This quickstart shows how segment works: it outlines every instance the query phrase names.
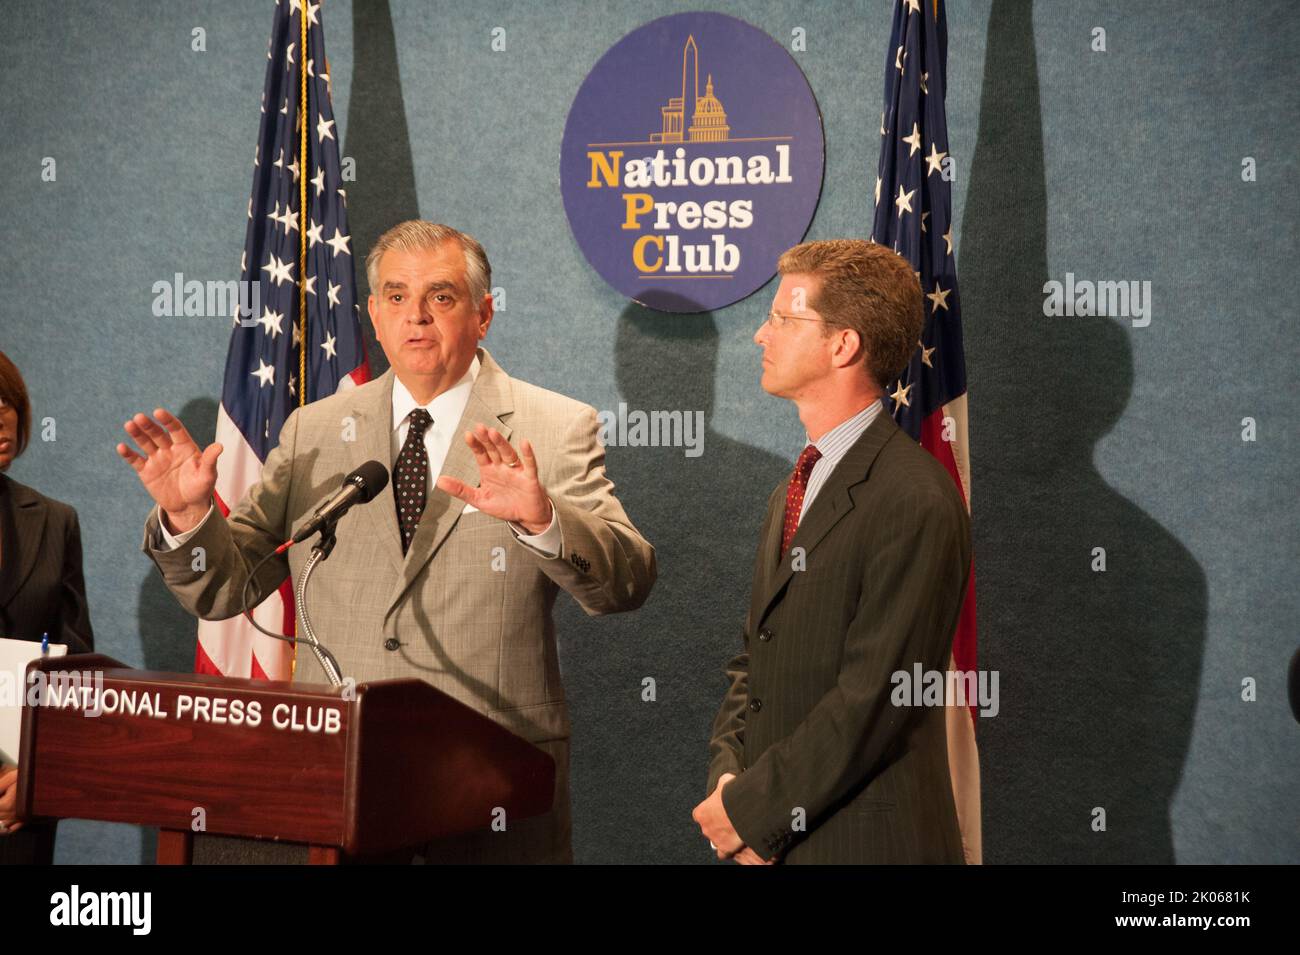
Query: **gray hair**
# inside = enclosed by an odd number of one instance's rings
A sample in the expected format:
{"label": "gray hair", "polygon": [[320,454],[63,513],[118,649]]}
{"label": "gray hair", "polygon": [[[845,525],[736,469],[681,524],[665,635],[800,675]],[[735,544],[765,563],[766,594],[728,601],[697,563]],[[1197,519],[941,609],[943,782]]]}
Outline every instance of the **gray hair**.
{"label": "gray hair", "polygon": [[491,280],[491,268],[482,245],[471,236],[451,227],[422,220],[407,220],[387,230],[371,248],[366,259],[366,274],[371,293],[378,294],[378,261],[387,250],[395,249],[407,252],[435,248],[447,241],[457,241],[464,253],[466,264],[466,275],[470,296],[476,308],[489,293]]}

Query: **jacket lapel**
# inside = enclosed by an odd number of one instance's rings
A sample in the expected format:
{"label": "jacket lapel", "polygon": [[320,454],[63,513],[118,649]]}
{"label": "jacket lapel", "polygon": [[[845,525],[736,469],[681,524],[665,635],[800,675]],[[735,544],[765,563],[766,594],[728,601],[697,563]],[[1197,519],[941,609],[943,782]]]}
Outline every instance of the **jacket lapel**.
{"label": "jacket lapel", "polygon": [[0,476],[5,485],[13,521],[13,533],[4,537],[5,549],[3,555],[4,569],[0,577],[0,606],[7,606],[29,576],[41,551],[48,510],[41,500],[24,485]]}
{"label": "jacket lapel", "polygon": [[755,625],[763,619],[771,605],[794,574],[792,555],[796,548],[802,548],[805,555],[810,554],[840,520],[851,511],[854,505],[850,489],[869,480],[871,467],[882,448],[900,430],[883,407],[873,422],[839,462],[805,514],[791,542],[790,550],[785,556],[780,556],[780,529],[783,523],[786,491],[789,481],[784,482],[769,514],[767,539],[764,543],[764,559],[770,561],[770,571],[764,575],[763,588],[755,593],[751,616]]}
{"label": "jacket lapel", "polygon": [[[769,500],[768,512],[760,535],[759,568],[752,597],[755,601],[760,594],[765,595],[770,592],[770,582],[774,579],[780,559],[781,530],[784,514],[784,505],[791,477],[788,476],[777,488]],[[751,610],[765,610],[765,607],[752,607]]]}
{"label": "jacket lapel", "polygon": [[[354,405],[353,414],[356,418],[357,440],[353,442],[351,459],[353,468],[369,460],[377,460],[391,471],[393,465],[391,443],[392,421],[392,397],[394,373],[390,368],[378,381],[382,386],[370,390],[368,396],[360,398]],[[380,535],[383,540],[382,550],[392,563],[394,570],[399,570],[402,563],[402,554],[391,474],[390,480],[383,490],[367,507],[367,518],[378,521]]]}
{"label": "jacket lapel", "polygon": [[[463,435],[479,424],[495,429],[509,440],[513,431],[504,420],[513,413],[513,405],[509,378],[484,349],[479,349],[480,368],[464,412],[454,431],[446,459],[438,476],[454,477],[471,486],[478,487],[480,479],[478,467]],[[434,481],[430,489],[423,514],[401,568],[401,576],[390,598],[389,613],[394,608],[404,593],[443,543],[461,516],[466,503],[440,490]],[[396,536],[395,506],[390,496],[389,507]]]}

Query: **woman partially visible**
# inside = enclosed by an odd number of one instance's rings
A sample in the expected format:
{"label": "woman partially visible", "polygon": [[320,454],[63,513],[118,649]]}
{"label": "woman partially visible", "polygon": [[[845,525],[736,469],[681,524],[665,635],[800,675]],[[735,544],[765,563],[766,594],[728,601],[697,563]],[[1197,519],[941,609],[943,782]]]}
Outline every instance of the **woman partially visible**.
{"label": "woman partially visible", "polygon": [[[39,642],[47,633],[51,643],[67,644],[69,653],[91,652],[94,641],[86,602],[79,523],[73,507],[46,497],[3,473],[26,448],[31,430],[31,411],[27,391],[17,367],[0,351],[0,637]],[[16,820],[17,767],[0,764],[0,864],[50,864],[53,860],[55,822],[22,824]]]}

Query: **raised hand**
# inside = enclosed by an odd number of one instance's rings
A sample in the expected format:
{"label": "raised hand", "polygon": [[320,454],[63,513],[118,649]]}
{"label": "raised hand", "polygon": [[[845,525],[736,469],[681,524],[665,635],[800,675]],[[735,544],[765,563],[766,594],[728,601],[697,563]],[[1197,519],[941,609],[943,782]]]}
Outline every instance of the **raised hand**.
{"label": "raised hand", "polygon": [[153,419],[141,412],[124,424],[124,429],[144,454],[138,453],[124,442],[117,445],[117,453],[135,470],[143,485],[166,517],[171,531],[182,534],[201,522],[209,509],[216,481],[216,462],[223,449],[219,442],[200,449],[180,420],[164,409],[156,408]]}
{"label": "raised hand", "polygon": [[455,478],[444,476],[438,478],[437,485],[440,489],[472,505],[488,515],[520,525],[530,534],[539,534],[549,526],[552,517],[550,500],[538,477],[537,463],[531,443],[523,439],[518,453],[501,434],[480,424],[471,432],[466,432],[465,439],[473,454],[480,473],[480,485],[475,488]]}

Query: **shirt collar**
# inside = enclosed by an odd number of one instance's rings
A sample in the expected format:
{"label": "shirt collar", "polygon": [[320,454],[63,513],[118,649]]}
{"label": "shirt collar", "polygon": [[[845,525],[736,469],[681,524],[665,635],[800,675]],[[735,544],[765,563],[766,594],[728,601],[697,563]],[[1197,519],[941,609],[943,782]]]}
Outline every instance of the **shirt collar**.
{"label": "shirt collar", "polygon": [[392,429],[396,431],[416,407],[423,407],[435,422],[454,423],[460,420],[480,370],[480,360],[476,354],[467,372],[454,386],[438,395],[425,405],[419,405],[404,384],[394,375],[392,400]]}
{"label": "shirt collar", "polygon": [[814,444],[824,455],[834,455],[836,451],[842,453],[852,446],[872,422],[883,407],[883,400],[878,398],[868,406],[850,417],[824,434],[815,443],[808,439],[807,444]]}

